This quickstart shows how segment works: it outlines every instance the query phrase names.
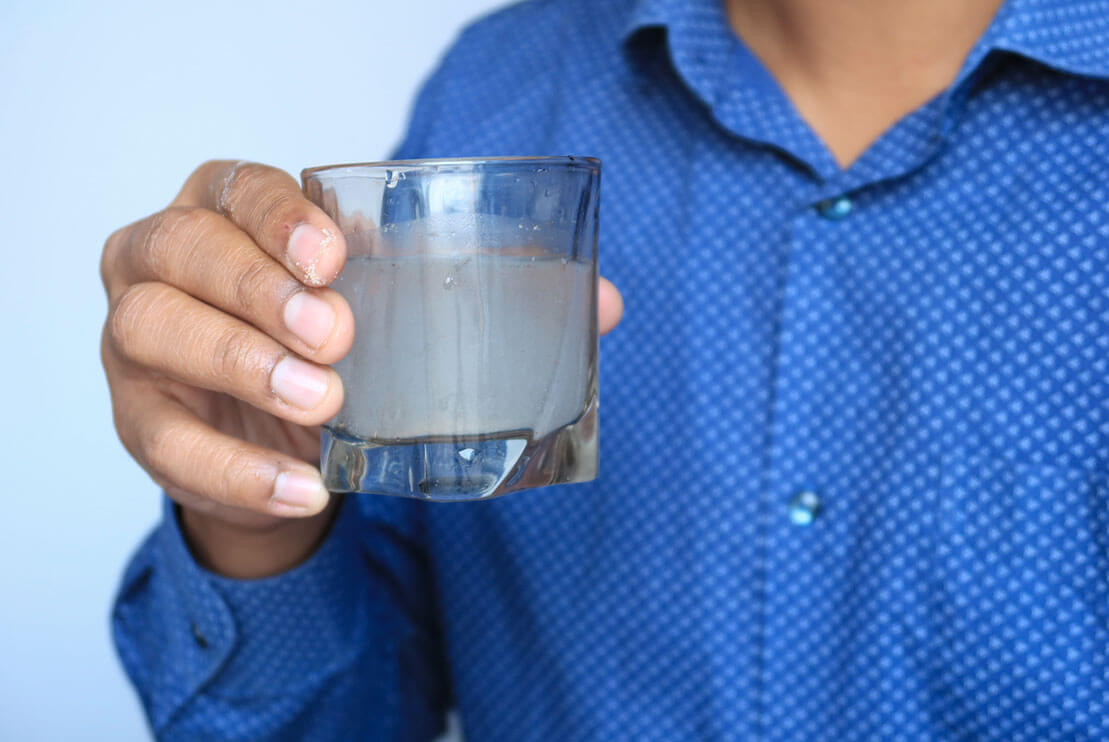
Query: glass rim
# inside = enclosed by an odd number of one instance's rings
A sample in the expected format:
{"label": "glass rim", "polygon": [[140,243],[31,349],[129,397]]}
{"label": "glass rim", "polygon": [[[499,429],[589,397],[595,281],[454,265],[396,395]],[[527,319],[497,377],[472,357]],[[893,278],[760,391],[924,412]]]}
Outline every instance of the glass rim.
{"label": "glass rim", "polygon": [[531,163],[540,166],[573,168],[578,167],[599,171],[601,164],[601,159],[590,156],[502,156],[431,158],[377,161],[373,162],[334,164],[306,168],[301,171],[302,181],[325,174],[339,174],[339,171],[354,171],[349,174],[356,177],[360,170],[373,172],[394,169],[415,169],[456,165],[460,166],[524,164]]}

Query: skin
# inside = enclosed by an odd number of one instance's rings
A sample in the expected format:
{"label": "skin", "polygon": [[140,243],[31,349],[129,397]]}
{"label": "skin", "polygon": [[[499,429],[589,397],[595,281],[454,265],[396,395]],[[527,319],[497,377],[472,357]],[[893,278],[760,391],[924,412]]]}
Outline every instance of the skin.
{"label": "skin", "polygon": [[[283,171],[261,165],[214,161],[199,166],[167,209],[112,233],[104,248],[100,269],[109,303],[100,352],[112,395],[114,422],[124,447],[180,507],[186,535],[199,561],[214,572],[239,579],[277,574],[303,561],[323,538],[338,501],[324,490],[318,469],[320,425],[338,411],[344,393],[338,376],[329,366],[349,351],[355,328],[350,308],[339,294],[327,287],[343,267],[346,251],[341,232],[321,210],[305,198],[295,180]],[[599,326],[609,332],[622,316],[623,302],[613,285],[603,278],[599,290]]]}
{"label": "skin", "polygon": [[801,116],[827,146],[841,167],[846,168],[893,124],[947,88],[954,80],[964,60],[1001,5],[1003,0],[859,0],[832,2],[826,0],[726,0],[729,19],[735,32],[773,74]]}

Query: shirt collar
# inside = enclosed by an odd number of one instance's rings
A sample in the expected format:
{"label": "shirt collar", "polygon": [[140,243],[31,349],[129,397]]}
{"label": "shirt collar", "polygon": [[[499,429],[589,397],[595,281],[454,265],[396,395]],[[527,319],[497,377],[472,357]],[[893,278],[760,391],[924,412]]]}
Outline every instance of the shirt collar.
{"label": "shirt collar", "polygon": [[[836,165],[823,145],[807,127],[798,125],[790,102],[766,69],[733,32],[727,18],[723,0],[635,0],[622,37],[627,51],[637,66],[642,64],[644,51],[650,56],[667,53],[674,72],[724,129],[747,140],[774,148],[792,157],[819,173],[825,174],[836,171]],[[649,35],[648,30],[665,31],[662,35]],[[653,42],[645,46],[639,43],[640,39]]]}
{"label": "shirt collar", "polygon": [[[1008,51],[1033,59],[1058,70],[1084,76],[1109,78],[1109,0],[1007,0],[968,59],[968,63],[978,63],[994,50]],[[691,15],[718,12],[724,0],[634,0],[622,37],[625,43],[646,28],[668,28],[687,21]]]}
{"label": "shirt collar", "polygon": [[994,50],[1011,52],[1026,57],[1063,72],[1088,77],[1109,78],[1109,0],[1007,0],[976,47],[968,59],[968,64],[984,57]]}
{"label": "shirt collar", "polygon": [[635,0],[630,6],[631,11],[623,30],[621,38],[626,42],[640,31],[646,28],[655,27],[663,27],[674,21],[674,11],[677,4],[674,0]]}
{"label": "shirt collar", "polygon": [[[643,54],[635,41],[649,29],[665,31],[665,45],[676,73],[723,127],[737,135],[784,152],[827,181],[840,171],[828,151],[807,126],[789,124],[797,118],[790,103],[766,69],[737,38],[729,25],[722,0],[631,0],[622,38],[628,54]],[[963,101],[996,52],[1016,54],[1069,74],[1109,79],[1109,0],[1007,0],[967,57],[959,75],[946,92],[912,116],[914,137],[901,137],[896,167],[889,166],[890,153],[880,150],[868,159],[886,162],[879,174],[870,173],[866,155],[851,168],[853,177],[893,177],[929,155],[951,130]],[[908,139],[916,143],[906,148]]]}

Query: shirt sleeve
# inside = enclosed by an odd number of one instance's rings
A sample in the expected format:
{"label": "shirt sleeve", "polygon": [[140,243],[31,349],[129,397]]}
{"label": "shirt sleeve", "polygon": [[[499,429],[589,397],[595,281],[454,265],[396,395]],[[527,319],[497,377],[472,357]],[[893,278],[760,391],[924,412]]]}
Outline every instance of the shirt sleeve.
{"label": "shirt sleeve", "polygon": [[167,498],[163,520],[139,550],[126,571],[113,613],[113,636],[124,667],[138,691],[156,737],[168,740],[224,739],[239,740],[433,739],[441,730],[447,695],[437,629],[423,562],[407,524],[417,503],[398,502],[377,508],[379,517],[368,515],[354,495],[346,499],[326,540],[307,562],[279,576],[257,580],[231,580],[209,573],[195,562],[183,538],[175,507]]}

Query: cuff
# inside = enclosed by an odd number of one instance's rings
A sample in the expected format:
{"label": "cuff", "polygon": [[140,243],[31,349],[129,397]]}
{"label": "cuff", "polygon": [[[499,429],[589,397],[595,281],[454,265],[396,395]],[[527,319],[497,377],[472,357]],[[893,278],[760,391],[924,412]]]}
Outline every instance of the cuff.
{"label": "cuff", "polygon": [[344,502],[326,539],[309,559],[284,574],[256,580],[233,580],[216,575],[199,566],[186,544],[174,503],[165,497],[163,521],[126,574],[115,612],[117,639],[125,664],[144,698],[155,731],[163,726],[201,690],[228,700],[261,700],[300,695],[351,662],[365,643],[363,637],[369,625],[365,570],[358,546],[358,509],[354,502]]}
{"label": "cuff", "polygon": [[220,671],[219,682],[224,697],[259,699],[284,697],[317,686],[354,661],[365,645],[368,628],[372,625],[365,562],[359,548],[360,512],[354,497],[346,497],[327,536],[309,559],[285,573],[261,579],[238,580],[222,577],[203,570],[189,554],[189,566],[202,574],[230,611],[235,634],[232,639],[233,655]]}

